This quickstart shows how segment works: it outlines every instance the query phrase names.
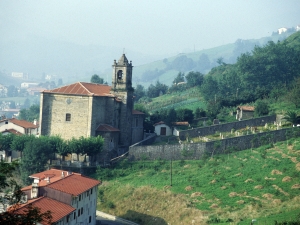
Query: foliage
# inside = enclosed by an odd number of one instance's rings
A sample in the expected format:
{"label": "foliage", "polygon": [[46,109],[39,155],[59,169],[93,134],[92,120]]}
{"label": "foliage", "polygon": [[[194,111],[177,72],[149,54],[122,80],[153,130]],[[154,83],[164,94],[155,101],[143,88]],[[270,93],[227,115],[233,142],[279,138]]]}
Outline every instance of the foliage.
{"label": "foliage", "polygon": [[291,125],[295,125],[300,124],[300,115],[299,117],[295,111],[288,111],[283,118],[284,119],[289,122],[293,124]]}
{"label": "foliage", "polygon": [[146,95],[146,92],[143,86],[139,84],[138,84],[134,91],[134,95],[135,95],[134,101],[136,102],[140,99]]}
{"label": "foliage", "polygon": [[192,71],[188,73],[185,77],[187,82],[187,86],[190,87],[201,86],[204,80],[204,75],[199,72],[196,72]]}
{"label": "foliage", "polygon": [[20,164],[21,173],[21,177],[23,181],[25,184],[29,184],[29,180],[28,176],[35,173],[45,170],[45,166],[52,152],[50,143],[48,142],[46,138],[39,138],[30,139],[26,142],[25,143],[22,158],[22,160]]}
{"label": "foliage", "polygon": [[158,81],[157,81],[155,85],[152,84],[148,87],[147,92],[147,96],[152,98],[157,97],[159,96],[167,93],[168,87],[167,85],[163,84]]}
{"label": "foliage", "polygon": [[2,198],[0,200],[1,205],[5,199],[11,206],[11,207],[8,211],[1,213],[0,220],[0,224],[16,225],[27,224],[34,224],[37,222],[43,222],[47,224],[51,224],[52,215],[50,211],[42,213],[38,207],[34,207],[30,204],[26,206],[24,212],[20,214],[15,213],[15,210],[19,208],[19,202],[23,194],[23,192],[19,189],[21,188],[14,179],[10,178],[14,176],[13,174],[18,166],[18,163],[15,161],[11,163],[8,163],[1,160],[0,163],[0,192],[3,192],[3,188],[7,188],[11,191],[12,195],[7,194]]}
{"label": "foliage", "polygon": [[185,81],[184,77],[184,73],[179,72],[173,82],[173,84],[177,84],[181,82],[184,82]]}
{"label": "foliage", "polygon": [[104,83],[104,79],[99,77],[99,75],[95,74],[91,77],[91,78],[90,82],[93,83],[99,84],[103,84]]}
{"label": "foliage", "polygon": [[29,109],[25,109],[25,108],[20,110],[20,112],[19,119],[22,120],[31,121],[33,122],[35,120],[39,120],[40,108],[40,106],[36,104],[32,104],[34,105],[31,105]]}
{"label": "foliage", "polygon": [[264,100],[257,100],[255,106],[254,114],[256,117],[265,116],[263,115],[268,115],[269,113],[269,104]]}

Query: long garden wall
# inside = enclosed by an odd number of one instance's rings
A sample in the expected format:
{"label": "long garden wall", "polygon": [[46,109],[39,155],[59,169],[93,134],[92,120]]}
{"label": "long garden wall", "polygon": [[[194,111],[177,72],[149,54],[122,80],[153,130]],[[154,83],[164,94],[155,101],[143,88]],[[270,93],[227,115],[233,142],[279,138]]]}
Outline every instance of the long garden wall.
{"label": "long garden wall", "polygon": [[184,140],[188,137],[192,138],[195,137],[211,135],[217,133],[224,132],[228,132],[232,130],[232,129],[236,130],[246,128],[247,126],[250,127],[264,126],[267,123],[274,123],[276,120],[276,115],[270,115],[272,116],[267,116],[245,120],[228,123],[216,125],[214,125],[206,127],[202,127],[188,130],[180,131],[179,134],[179,139]]}
{"label": "long garden wall", "polygon": [[273,143],[286,140],[292,137],[300,137],[300,127],[295,127],[261,133],[252,134],[248,135],[224,139],[217,141],[206,142],[185,144],[171,145],[147,146],[135,146],[129,148],[129,158],[132,160],[155,160],[162,159],[167,160],[174,159],[172,160],[189,159],[201,159],[205,154],[209,155],[221,153],[226,153],[248,149],[258,147],[269,143]]}

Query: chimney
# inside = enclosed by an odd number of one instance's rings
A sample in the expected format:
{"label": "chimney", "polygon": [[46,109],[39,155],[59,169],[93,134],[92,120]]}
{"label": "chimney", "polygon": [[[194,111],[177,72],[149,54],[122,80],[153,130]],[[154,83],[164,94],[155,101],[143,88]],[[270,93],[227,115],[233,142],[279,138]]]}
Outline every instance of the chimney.
{"label": "chimney", "polygon": [[48,177],[46,178],[47,184],[50,183],[50,177]]}
{"label": "chimney", "polygon": [[37,125],[37,120],[35,118],[33,124],[36,125]]}
{"label": "chimney", "polygon": [[64,178],[65,177],[64,172],[65,171],[62,171],[61,176],[61,178]]}

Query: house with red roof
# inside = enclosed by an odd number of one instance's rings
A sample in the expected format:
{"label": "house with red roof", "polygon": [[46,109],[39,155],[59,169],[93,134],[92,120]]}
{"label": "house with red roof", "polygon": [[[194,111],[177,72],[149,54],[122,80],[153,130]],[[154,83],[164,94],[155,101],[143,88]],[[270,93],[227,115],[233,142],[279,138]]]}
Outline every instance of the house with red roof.
{"label": "house with red roof", "polygon": [[114,60],[113,66],[112,86],[101,84],[79,82],[51,90],[45,90],[41,92],[40,107],[40,133],[47,136],[58,135],[65,139],[95,136],[101,135],[104,139],[104,147],[105,153],[100,157],[105,157],[105,159],[100,158],[102,162],[118,156],[128,151],[129,146],[142,140],[144,133],[143,126],[144,114],[140,112],[133,110],[133,94],[134,90],[132,86],[132,63],[127,60],[124,53],[118,61]]}
{"label": "house with red roof", "polygon": [[38,135],[39,133],[39,128],[38,124],[36,120],[32,123],[25,120],[19,120],[15,118],[10,118],[12,119],[4,119],[0,121],[0,132],[4,134],[9,133],[11,133],[19,135],[24,135],[22,134],[29,135]]}
{"label": "house with red roof", "polygon": [[[22,204],[13,212],[16,214],[22,214],[26,212],[26,208],[29,203],[34,207],[40,208],[42,214],[50,209],[52,218],[52,223],[58,225],[68,225],[85,224],[92,225],[96,224],[96,211],[98,187],[101,183],[100,181],[87,177],[77,173],[54,169],[48,170],[28,176],[33,179],[32,185],[25,187],[21,189],[25,196]],[[48,225],[46,221],[45,221],[40,224]]]}

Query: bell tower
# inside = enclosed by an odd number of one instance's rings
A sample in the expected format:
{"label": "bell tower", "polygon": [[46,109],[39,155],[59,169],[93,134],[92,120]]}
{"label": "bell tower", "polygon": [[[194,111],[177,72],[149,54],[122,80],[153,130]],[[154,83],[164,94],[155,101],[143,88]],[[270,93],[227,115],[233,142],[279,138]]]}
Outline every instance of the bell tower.
{"label": "bell tower", "polygon": [[131,61],[129,63],[124,53],[120,58],[117,63],[115,59],[114,61],[113,68],[112,87],[114,91],[127,91],[132,90],[132,66],[133,68]]}
{"label": "bell tower", "polygon": [[119,147],[126,148],[130,146],[132,141],[132,121],[133,99],[133,93],[134,89],[132,87],[132,69],[133,67],[131,61],[129,63],[124,53],[118,61],[114,60],[114,64],[112,65],[113,69],[112,80],[112,88],[111,90],[114,95],[119,103],[118,115],[119,125],[118,129],[120,130]]}

